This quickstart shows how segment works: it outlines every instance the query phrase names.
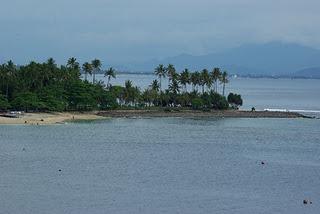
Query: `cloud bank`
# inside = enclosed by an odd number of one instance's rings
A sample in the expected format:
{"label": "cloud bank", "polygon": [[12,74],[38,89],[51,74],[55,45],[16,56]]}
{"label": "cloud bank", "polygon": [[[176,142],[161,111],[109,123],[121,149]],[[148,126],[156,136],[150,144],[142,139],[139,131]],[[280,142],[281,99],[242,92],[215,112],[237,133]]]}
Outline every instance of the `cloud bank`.
{"label": "cloud bank", "polygon": [[320,2],[316,0],[301,1],[297,0],[270,0],[266,1],[248,0],[164,0],[160,1],[150,0],[92,0],[88,1],[78,0],[58,0],[54,1],[34,0],[6,0],[1,3],[0,12],[0,24],[1,28],[0,41],[0,60],[13,59],[19,63],[23,63],[33,60],[44,60],[49,57],[54,57],[61,64],[70,56],[75,56],[82,61],[97,57],[106,64],[125,63],[177,55],[183,53],[196,54],[204,54],[215,52],[249,43],[263,43],[273,41],[293,42],[320,49],[320,28],[316,27],[320,20]]}

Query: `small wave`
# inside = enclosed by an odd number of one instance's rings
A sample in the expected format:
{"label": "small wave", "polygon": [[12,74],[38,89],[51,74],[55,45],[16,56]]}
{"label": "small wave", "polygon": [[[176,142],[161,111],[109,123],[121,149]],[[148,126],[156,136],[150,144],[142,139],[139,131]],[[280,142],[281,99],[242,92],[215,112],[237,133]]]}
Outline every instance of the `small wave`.
{"label": "small wave", "polygon": [[320,115],[320,110],[299,110],[283,109],[271,109],[267,108],[269,109],[264,109],[264,111],[269,111],[276,112],[274,111],[283,112],[290,112],[305,113],[319,113]]}

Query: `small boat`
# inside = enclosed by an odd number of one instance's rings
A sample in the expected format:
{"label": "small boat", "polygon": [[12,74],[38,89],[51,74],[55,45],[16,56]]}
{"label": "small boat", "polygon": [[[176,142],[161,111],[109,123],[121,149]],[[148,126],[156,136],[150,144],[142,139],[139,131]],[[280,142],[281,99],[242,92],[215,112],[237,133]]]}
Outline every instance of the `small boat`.
{"label": "small boat", "polygon": [[1,114],[0,115],[2,117],[15,118],[19,118],[19,115],[21,115],[21,112],[9,112]]}

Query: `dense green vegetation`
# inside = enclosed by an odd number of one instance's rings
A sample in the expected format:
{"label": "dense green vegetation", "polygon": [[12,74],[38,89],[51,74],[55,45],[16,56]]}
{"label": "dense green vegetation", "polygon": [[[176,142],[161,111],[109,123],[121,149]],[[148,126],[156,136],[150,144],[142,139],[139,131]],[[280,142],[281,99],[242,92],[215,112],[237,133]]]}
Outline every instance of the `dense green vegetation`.
{"label": "dense green vegetation", "polygon": [[[58,66],[52,58],[43,63],[31,62],[27,65],[17,66],[11,61],[4,64],[0,65],[0,110],[44,111],[77,111],[98,110],[128,108],[157,108],[162,107],[166,109],[171,108],[208,109],[220,109],[237,108],[242,105],[242,100],[240,95],[230,93],[227,99],[225,96],[225,86],[228,82],[228,77],[227,72],[221,72],[219,68],[214,68],[211,72],[205,69],[200,72],[191,72],[187,69],[178,74],[173,65],[164,66],[160,65],[156,68],[154,72],[158,79],[153,81],[148,88],[142,91],[129,80],[126,81],[124,87],[120,86],[111,86],[112,79],[117,77],[115,69],[111,68],[105,71],[106,85],[101,81],[96,81],[95,74],[101,71],[102,64],[100,60],[95,59],[90,62],[85,62],[81,67],[75,58],[70,58],[65,65]],[[163,78],[168,78],[169,83],[165,90],[162,82]],[[88,80],[88,75],[92,76],[92,81]],[[81,78],[81,70],[84,74],[84,79]],[[218,88],[222,88],[221,93],[219,92]]]}

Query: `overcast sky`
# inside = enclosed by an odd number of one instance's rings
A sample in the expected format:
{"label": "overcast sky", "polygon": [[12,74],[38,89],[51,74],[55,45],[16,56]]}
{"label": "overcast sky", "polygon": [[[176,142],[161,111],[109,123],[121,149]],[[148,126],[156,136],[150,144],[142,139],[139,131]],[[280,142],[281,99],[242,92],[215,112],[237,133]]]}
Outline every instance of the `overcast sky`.
{"label": "overcast sky", "polygon": [[60,63],[71,56],[76,56],[80,61],[89,60],[95,57],[99,58],[106,64],[126,63],[133,61],[143,61],[153,58],[161,58],[186,53],[197,55],[215,52],[249,43],[262,43],[273,41],[293,42],[320,49],[320,0],[191,0],[85,0],[0,0],[0,61],[11,59],[18,63],[23,63],[33,60],[44,60],[52,56]]}

